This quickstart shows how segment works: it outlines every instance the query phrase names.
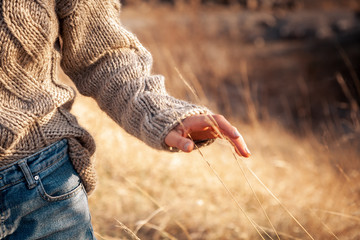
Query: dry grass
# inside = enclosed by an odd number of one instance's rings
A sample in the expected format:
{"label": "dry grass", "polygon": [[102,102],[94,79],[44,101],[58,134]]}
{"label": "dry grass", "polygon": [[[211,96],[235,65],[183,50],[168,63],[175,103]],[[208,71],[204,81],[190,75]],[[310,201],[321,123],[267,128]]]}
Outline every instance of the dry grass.
{"label": "dry grass", "polygon": [[[261,239],[197,151],[187,155],[183,153],[173,154],[155,151],[127,134],[109,119],[106,115],[95,108],[95,104],[92,100],[79,97],[73,110],[79,117],[80,123],[90,130],[95,137],[98,147],[96,155],[96,161],[99,183],[96,191],[90,198],[91,209],[95,230],[99,239],[121,239],[125,236],[117,221],[121,222],[134,231],[139,225],[143,226],[137,233],[141,239],[166,239],[166,233],[180,239],[187,239],[187,235],[192,239]],[[359,161],[355,153],[330,152],[313,139],[298,139],[290,135],[278,126],[265,124],[258,128],[236,124],[246,137],[254,155],[250,160],[240,160],[243,167],[252,169],[256,174],[304,226],[315,239],[333,239],[332,232],[340,239],[357,239],[359,235],[360,220],[359,203],[359,174],[357,168],[344,175],[333,166],[331,159],[341,157],[340,161]],[[206,160],[210,162],[250,218],[257,224],[261,226],[276,240],[276,237],[235,161],[230,146],[224,142],[220,141],[202,150]],[[249,172],[245,170],[248,179],[281,239],[308,239],[306,235],[279,204],[258,182]]]}
{"label": "dry grass", "polygon": [[[160,152],[152,149],[126,133],[103,113],[92,99],[79,96],[72,110],[82,125],[92,133],[98,145],[95,159],[99,181],[96,192],[89,199],[95,232],[98,239],[136,239],[119,221],[133,231],[140,239],[278,239],[271,225],[273,225],[280,239],[360,239],[360,213],[359,158],[355,148],[348,144],[346,148],[339,148],[336,141],[329,145],[321,144],[310,134],[304,138],[294,136],[272,120],[261,121],[253,117],[251,124],[232,119],[247,141],[253,155],[250,160],[238,159],[238,165],[229,144],[221,140],[201,150],[203,157],[196,151],[190,154]],[[179,97],[194,100],[190,92],[182,81],[174,67],[178,67],[186,80],[195,88],[201,103],[212,104],[202,91],[203,82],[199,83],[196,79],[198,72],[213,73],[220,77],[230,66],[219,67],[216,71],[209,68],[209,59],[196,52],[196,40],[183,43],[182,48],[171,47],[176,38],[175,33],[169,36],[169,45],[158,46],[155,36],[147,32],[142,35],[155,57],[156,69],[168,77],[167,87]],[[252,102],[249,89],[247,112],[262,111]],[[251,173],[250,168],[273,193],[268,192]],[[309,233],[311,237],[294,221],[284,207],[294,216]],[[190,55],[184,61],[181,50]],[[216,176],[212,170],[217,172],[224,185]],[[264,214],[262,208],[266,211],[271,223]],[[233,194],[233,200],[224,186]],[[215,87],[220,83],[208,82]],[[273,197],[272,193],[280,200],[281,204]],[[131,13],[125,11],[124,15]]]}

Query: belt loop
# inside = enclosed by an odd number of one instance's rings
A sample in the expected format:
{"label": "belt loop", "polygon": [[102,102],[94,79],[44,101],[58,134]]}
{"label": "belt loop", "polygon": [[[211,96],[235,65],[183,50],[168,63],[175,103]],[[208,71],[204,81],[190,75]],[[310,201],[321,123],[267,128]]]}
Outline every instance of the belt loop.
{"label": "belt loop", "polygon": [[23,173],[27,182],[28,188],[31,189],[35,187],[36,186],[36,182],[27,163],[26,160],[22,160],[24,161],[19,162],[19,164],[18,164],[21,169],[21,170]]}

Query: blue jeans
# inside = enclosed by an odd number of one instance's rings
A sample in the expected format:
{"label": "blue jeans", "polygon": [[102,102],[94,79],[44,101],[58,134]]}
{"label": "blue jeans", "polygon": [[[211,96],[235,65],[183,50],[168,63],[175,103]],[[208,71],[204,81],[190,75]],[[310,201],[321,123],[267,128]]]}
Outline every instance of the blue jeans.
{"label": "blue jeans", "polygon": [[86,193],[79,177],[69,160],[67,140],[62,140],[54,144],[33,155],[0,169],[0,239],[9,240],[47,239],[52,240],[58,239],[65,240],[70,239],[72,240],[95,239],[93,232]]}

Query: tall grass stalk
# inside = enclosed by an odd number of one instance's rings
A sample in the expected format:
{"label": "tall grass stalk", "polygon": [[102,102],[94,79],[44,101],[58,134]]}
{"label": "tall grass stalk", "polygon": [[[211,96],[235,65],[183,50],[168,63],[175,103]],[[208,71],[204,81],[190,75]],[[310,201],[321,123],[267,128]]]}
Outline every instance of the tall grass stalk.
{"label": "tall grass stalk", "polygon": [[[311,239],[251,173],[245,166],[254,173],[315,239],[356,239],[360,238],[359,185],[360,178],[358,151],[351,148],[359,131],[336,138],[333,133],[342,123],[337,115],[332,115],[335,126],[324,122],[324,142],[317,141],[311,128],[302,137],[298,137],[283,127],[280,122],[271,118],[268,109],[258,103],[268,99],[260,99],[262,87],[273,87],[271,77],[262,83],[253,83],[251,76],[258,67],[253,59],[248,58],[255,47],[243,46],[239,43],[211,38],[220,34],[236,34],[240,30],[234,26],[227,32],[219,32],[231,22],[237,22],[238,13],[230,9],[225,11],[192,13],[194,25],[186,18],[187,11],[169,13],[169,9],[138,8],[123,11],[124,20],[132,25],[141,40],[154,56],[154,71],[166,75],[168,91],[179,98],[204,102],[215,111],[219,106],[246,137],[253,154],[250,162],[238,160],[245,173],[246,179],[233,162],[233,151],[227,151],[229,144],[223,145],[222,139],[201,151],[245,213],[241,211],[236,203],[233,211],[234,200],[209,167],[204,167],[205,160],[199,159],[198,151],[188,154],[173,154],[156,151],[130,136],[100,111],[94,101],[79,95],[72,110],[80,122],[94,137],[97,144],[96,162],[99,179],[98,188],[89,199],[95,233],[100,239],[113,240],[129,238],[114,218],[122,221],[138,238],[156,240],[170,238],[198,240],[281,239]],[[259,117],[257,126],[234,117],[234,107],[243,104],[242,113]],[[304,75],[301,82],[290,82],[301,88],[304,100],[311,89]],[[193,96],[179,78],[187,79],[189,85],[199,97]],[[237,96],[236,102],[226,94],[236,95],[237,89],[241,89],[241,96]],[[306,111],[311,112],[311,99],[307,99],[308,107]],[[354,116],[348,124],[354,130]],[[218,105],[214,101],[222,98],[224,104]],[[213,97],[206,100],[205,92]],[[71,82],[62,75],[63,81]],[[341,74],[337,81],[344,80]],[[252,220],[245,220],[245,214]],[[212,34],[203,34],[207,30]],[[283,98],[284,106],[287,100]]]}
{"label": "tall grass stalk", "polygon": [[[243,213],[253,226],[261,237],[264,239],[252,219],[246,214],[245,210],[241,207],[239,203],[235,198],[232,193],[223,181],[216,171],[211,165],[205,158],[200,149],[197,146],[197,150],[198,150],[202,158],[207,164],[211,169],[226,190],[232,199],[234,200],[238,207]],[[301,228],[308,236],[310,239],[315,240],[312,236],[298,220],[294,216],[288,209],[272,192],[260,179],[252,170],[247,167],[248,170],[266,190],[280,205],[289,215]],[[256,115],[256,111],[254,105],[252,104],[250,92],[249,83],[247,76],[246,63],[242,62],[241,66],[244,80],[247,91],[247,96],[248,106],[252,106],[250,107],[252,114],[252,118],[257,118],[253,115]],[[266,212],[258,198],[252,186],[248,180],[242,168],[241,167],[236,155],[233,154],[237,164],[242,173],[251,189],[256,199],[260,205],[262,209],[264,214],[269,222],[275,233],[278,239],[280,239],[278,234],[270,220]],[[220,132],[215,120],[209,115],[209,122],[213,122],[213,129],[217,131],[217,134],[224,139],[228,138]],[[180,77],[188,88],[194,94],[197,99],[198,97],[193,89],[181,75],[179,71]],[[261,229],[263,228],[256,225]],[[191,138],[190,134],[188,138]],[[269,235],[268,237],[272,239]],[[231,143],[231,140],[228,141]]]}

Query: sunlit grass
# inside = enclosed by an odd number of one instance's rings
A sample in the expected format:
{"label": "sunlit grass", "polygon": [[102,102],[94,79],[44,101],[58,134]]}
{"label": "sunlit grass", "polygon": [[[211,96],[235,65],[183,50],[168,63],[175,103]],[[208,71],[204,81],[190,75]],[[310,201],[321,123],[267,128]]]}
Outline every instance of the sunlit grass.
{"label": "sunlit grass", "polygon": [[[95,159],[99,181],[96,191],[90,198],[90,203],[94,226],[99,239],[121,239],[125,236],[117,221],[121,222],[133,230],[142,225],[137,233],[140,238],[147,239],[166,239],[166,233],[181,239],[222,239],[261,239],[204,161],[197,151],[190,154],[160,152],[150,148],[126,133],[96,107],[96,103],[91,99],[79,97],[73,109],[80,121],[95,137],[97,148]],[[328,160],[330,153],[313,139],[297,139],[275,125],[267,124],[256,128],[236,123],[246,138],[254,155],[248,160],[240,159],[241,164],[251,169],[269,188],[312,235],[316,239],[332,239],[332,232],[341,239],[356,239],[360,222],[359,216],[358,173],[355,169],[351,175],[342,176]],[[263,213],[251,190],[236,163],[230,146],[221,139],[211,146],[202,149],[204,157],[216,170],[239,203],[256,224],[263,227],[275,240],[276,236]],[[308,239],[306,235],[277,202],[247,170],[248,179],[281,239]],[[354,161],[356,156],[350,156]]]}
{"label": "sunlit grass", "polygon": [[[251,92],[247,90],[245,100],[252,119],[251,123],[244,123],[227,115],[244,136],[253,155],[250,159],[235,158],[231,147],[225,140],[218,140],[210,146],[201,149],[201,154],[196,150],[190,154],[161,152],[150,148],[140,141],[129,135],[103,113],[92,99],[78,96],[72,111],[77,116],[79,121],[94,137],[97,144],[97,150],[94,158],[99,179],[96,191],[89,198],[94,228],[97,239],[137,239],[124,229],[124,225],[142,239],[279,239],[356,239],[360,237],[360,215],[359,156],[351,144],[344,148],[336,140],[331,144],[319,142],[311,132],[303,137],[297,137],[282,127],[280,123],[270,119],[263,120],[255,119],[254,111],[261,111],[251,100]],[[184,45],[182,50],[188,53],[193,52],[194,56],[187,65],[182,63],[177,47],[170,49],[175,40],[169,35],[169,44],[164,47],[158,46],[152,35],[144,32],[145,41],[155,55],[156,69],[168,77],[167,86],[179,97],[189,99],[212,106],[216,105],[206,97],[201,84],[196,78],[194,72],[205,70],[208,66],[205,57],[197,54],[194,44]],[[246,61],[210,71],[220,76],[229,68],[240,68],[246,80]],[[181,79],[185,79],[194,88],[191,92]],[[257,177],[266,185],[269,191],[259,182]],[[220,83],[210,82],[212,88]],[[201,99],[194,97],[192,91]],[[226,54],[222,53],[222,57],[226,58]]]}

